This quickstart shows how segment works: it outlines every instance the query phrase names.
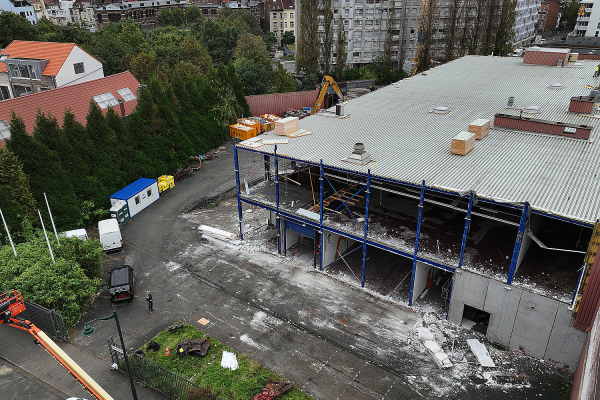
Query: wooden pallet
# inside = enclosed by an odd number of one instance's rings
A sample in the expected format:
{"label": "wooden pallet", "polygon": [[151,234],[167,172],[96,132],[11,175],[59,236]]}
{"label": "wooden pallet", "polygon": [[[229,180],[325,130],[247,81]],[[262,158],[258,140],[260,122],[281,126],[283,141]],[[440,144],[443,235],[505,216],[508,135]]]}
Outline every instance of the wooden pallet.
{"label": "wooden pallet", "polygon": [[[356,187],[354,186],[350,186],[335,193],[323,200],[323,208],[327,208],[330,204],[341,199],[343,201],[347,204],[352,205],[356,205],[357,197],[361,198],[364,196],[357,195],[353,195],[356,194],[351,192],[348,190]],[[316,204],[308,209],[308,211],[315,212],[320,212],[320,204]],[[353,200],[349,200],[352,196]]]}

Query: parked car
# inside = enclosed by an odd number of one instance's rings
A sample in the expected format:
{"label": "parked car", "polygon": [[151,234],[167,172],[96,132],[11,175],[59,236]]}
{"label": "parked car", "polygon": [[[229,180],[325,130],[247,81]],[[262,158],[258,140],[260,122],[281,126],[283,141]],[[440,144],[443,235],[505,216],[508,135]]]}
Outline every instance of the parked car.
{"label": "parked car", "polygon": [[67,238],[76,237],[82,240],[87,240],[88,238],[86,230],[82,228],[83,229],[77,229],[64,232],[59,235]]}
{"label": "parked car", "polygon": [[126,300],[132,300],[134,296],[134,269],[129,265],[123,265],[112,268],[109,278],[109,294],[111,302]]}

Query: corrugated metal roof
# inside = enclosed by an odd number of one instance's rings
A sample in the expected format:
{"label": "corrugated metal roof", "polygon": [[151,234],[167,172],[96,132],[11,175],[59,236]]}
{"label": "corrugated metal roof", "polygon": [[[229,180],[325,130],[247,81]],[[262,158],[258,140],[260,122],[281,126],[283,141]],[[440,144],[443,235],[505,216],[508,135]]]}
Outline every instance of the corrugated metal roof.
{"label": "corrugated metal roof", "polygon": [[108,196],[112,199],[127,200],[153,184],[158,181],[155,179],[141,178],[122,189],[110,196]]}
{"label": "corrugated metal roof", "polygon": [[[278,152],[300,160],[316,162],[322,160],[327,165],[366,173],[369,167],[373,175],[420,185],[423,179],[427,186],[456,191],[474,190],[478,196],[518,203],[529,202],[533,208],[576,220],[592,223],[600,216],[600,119],[567,112],[571,96],[588,96],[591,90],[585,85],[597,86],[600,80],[592,77],[597,63],[584,61],[582,67],[555,67],[525,64],[518,58],[467,56],[384,88],[345,103],[345,113],[351,115],[347,120],[316,115],[301,120],[299,128],[311,131],[313,135],[290,139],[289,144],[279,145]],[[532,105],[541,106],[541,112],[530,117],[593,127],[589,141],[492,127],[489,135],[475,144],[474,150],[464,156],[450,154],[451,139],[480,117],[493,121],[496,113],[519,115],[520,109]],[[341,161],[351,153],[355,142],[362,142],[375,161],[364,166]],[[437,106],[447,106],[453,111],[445,115],[430,113]],[[514,109],[505,109],[509,96],[515,97]],[[548,88],[555,82],[561,83],[565,89],[557,90]],[[273,152],[273,146],[262,146],[260,152]],[[267,139],[275,133],[266,133]]]}

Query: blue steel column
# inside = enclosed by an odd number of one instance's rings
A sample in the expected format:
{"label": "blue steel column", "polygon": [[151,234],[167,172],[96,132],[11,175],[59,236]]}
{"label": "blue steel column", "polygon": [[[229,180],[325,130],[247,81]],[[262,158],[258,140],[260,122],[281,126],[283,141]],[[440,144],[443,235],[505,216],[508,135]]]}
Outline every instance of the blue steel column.
{"label": "blue steel column", "polygon": [[365,287],[365,275],[366,261],[367,243],[368,223],[369,211],[370,191],[371,177],[370,172],[370,168],[368,171],[367,181],[366,198],[365,221],[364,234],[363,249],[362,270],[362,274],[361,287]]}
{"label": "blue steel column", "polygon": [[320,164],[320,173],[319,177],[320,183],[320,211],[319,234],[319,270],[322,270],[323,262],[323,253],[324,249],[323,236],[323,182],[324,180],[323,163],[321,159]]}
{"label": "blue steel column", "polygon": [[240,236],[240,239],[243,240],[242,223],[242,210],[240,196],[240,181],[239,176],[238,155],[237,148],[234,141],[233,145],[234,151],[235,174],[236,178],[236,188],[238,208],[238,216]]}
{"label": "blue steel column", "polygon": [[415,249],[413,258],[413,262],[411,279],[411,283],[409,297],[409,306],[412,306],[413,296],[414,282],[416,269],[417,257],[419,241],[423,210],[424,197],[425,181],[422,182],[420,199],[419,208],[418,221],[416,237]]}
{"label": "blue steel column", "polygon": [[471,220],[471,213],[472,209],[473,199],[474,196],[472,192],[470,194],[468,207],[467,212],[465,219],[465,224],[462,241],[459,260],[458,267],[459,268],[461,268],[463,260],[466,243],[469,229]]}
{"label": "blue steel column", "polygon": [[287,236],[286,231],[287,233],[287,220],[285,219],[283,219],[283,250],[284,256],[287,256]]}
{"label": "blue steel column", "polygon": [[278,168],[277,149],[277,145],[275,145],[274,152],[274,159],[275,175],[276,197],[276,220],[277,236],[278,254],[281,254],[280,229],[279,203],[279,189]]}
{"label": "blue steel column", "polygon": [[526,224],[528,217],[530,205],[526,202],[523,208],[516,240],[514,248],[510,267],[507,282],[508,285],[511,285],[514,277],[517,262],[522,242]]}

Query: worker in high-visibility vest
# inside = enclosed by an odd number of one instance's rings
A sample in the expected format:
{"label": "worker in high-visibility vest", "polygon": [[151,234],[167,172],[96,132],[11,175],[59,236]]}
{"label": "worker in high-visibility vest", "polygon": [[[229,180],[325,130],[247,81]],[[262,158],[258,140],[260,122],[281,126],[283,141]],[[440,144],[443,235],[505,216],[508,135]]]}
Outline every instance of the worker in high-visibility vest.
{"label": "worker in high-visibility vest", "polygon": [[596,77],[598,77],[600,73],[600,63],[596,68],[593,76]]}

